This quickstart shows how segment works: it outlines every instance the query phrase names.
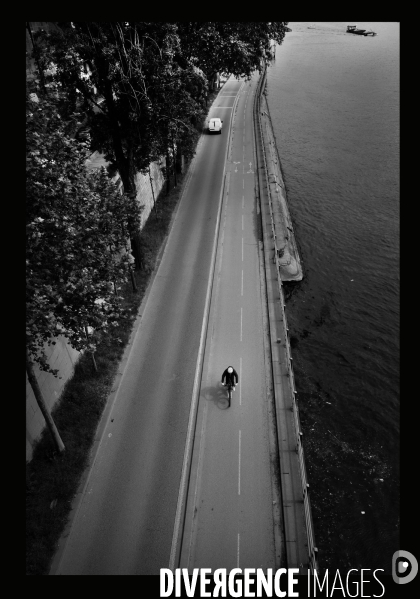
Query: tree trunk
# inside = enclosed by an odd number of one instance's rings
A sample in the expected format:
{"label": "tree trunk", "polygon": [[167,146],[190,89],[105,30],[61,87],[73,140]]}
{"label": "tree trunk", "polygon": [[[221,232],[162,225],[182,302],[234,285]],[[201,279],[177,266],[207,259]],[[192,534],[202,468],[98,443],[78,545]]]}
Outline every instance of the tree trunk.
{"label": "tree trunk", "polygon": [[32,31],[30,26],[30,22],[26,22],[26,27],[29,33],[33,49],[32,53],[36,62],[40,79],[41,86],[43,91],[44,95],[46,95],[46,91],[44,74],[39,61],[39,52],[38,48],[35,43],[33,38]]}
{"label": "tree trunk", "polygon": [[156,218],[157,216],[157,211],[155,198],[153,184],[153,179],[151,176],[150,164],[149,163],[149,168],[148,173],[149,171],[149,177],[151,188],[153,200],[153,205],[155,213]]}
{"label": "tree trunk", "polygon": [[[108,74],[106,65],[102,61],[98,61],[98,70],[104,83],[104,96],[107,107],[115,157],[118,169],[123,185],[125,193],[131,196],[136,195],[136,191],[133,173],[133,167],[129,160],[133,158],[130,151],[127,157],[124,153],[117,111],[115,105],[111,83],[107,79]],[[131,245],[137,268],[141,269],[143,265],[143,259],[141,247],[140,234],[136,231],[129,231]]]}
{"label": "tree trunk", "polygon": [[130,239],[130,243],[133,256],[135,260],[135,268],[139,269],[143,269],[144,261],[143,252],[140,232],[131,230],[133,231],[129,231]]}
{"label": "tree trunk", "polygon": [[173,152],[173,163],[174,181],[174,185],[176,188],[177,184],[177,177],[176,158],[176,154],[175,145],[173,142],[172,146]]}
{"label": "tree trunk", "polygon": [[217,72],[211,72],[207,74],[208,83],[209,87],[209,91],[211,92],[215,91],[216,87],[217,76]]}
{"label": "tree trunk", "polygon": [[[89,352],[91,353],[92,361],[95,372],[99,371],[98,370],[95,358],[94,353],[93,351]],[[86,325],[84,328],[87,341],[88,341],[89,338],[88,329]],[[116,294],[115,284],[114,282],[114,286],[115,292]]]}
{"label": "tree trunk", "polygon": [[108,66],[103,60],[97,59],[98,72],[102,81],[104,82],[103,92],[106,105],[108,112],[108,117],[115,157],[119,173],[124,187],[124,191],[128,194],[135,193],[135,189],[134,180],[131,174],[132,169],[129,163],[129,156],[126,156],[124,152],[117,110],[115,104],[111,82],[108,79]]}
{"label": "tree trunk", "polygon": [[26,352],[26,367],[27,375],[38,405],[44,417],[47,426],[50,432],[57,449],[60,454],[65,450],[65,447],[43,397],[33,369],[33,363],[30,358],[27,349]]}
{"label": "tree trunk", "polygon": [[130,237],[130,242],[133,255],[135,259],[135,267],[138,269],[143,269],[144,265],[144,259],[142,246],[141,241],[141,237],[138,232]]}
{"label": "tree trunk", "polygon": [[166,180],[167,186],[166,193],[168,196],[170,189],[170,164],[169,149],[167,146],[166,155]]}
{"label": "tree trunk", "polygon": [[181,151],[177,151],[176,154],[176,169],[178,174],[182,174],[182,153]]}
{"label": "tree trunk", "polygon": [[138,290],[135,279],[133,271],[131,267],[131,265],[129,265],[129,270],[132,284],[133,292],[137,292]]}

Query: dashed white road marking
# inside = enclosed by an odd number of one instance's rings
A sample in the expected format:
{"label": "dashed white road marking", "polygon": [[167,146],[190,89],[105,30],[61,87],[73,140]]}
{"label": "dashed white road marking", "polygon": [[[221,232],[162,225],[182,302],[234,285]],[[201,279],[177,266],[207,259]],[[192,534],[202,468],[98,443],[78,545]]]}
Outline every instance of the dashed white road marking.
{"label": "dashed white road marking", "polygon": [[[242,357],[240,357],[240,366],[239,371],[240,369],[239,377],[239,381],[243,380],[242,379]],[[241,385],[239,388],[239,403],[241,406]]]}
{"label": "dashed white road marking", "polygon": [[241,469],[241,430],[239,430],[239,451],[238,470],[238,495],[240,495],[240,489]]}
{"label": "dashed white road marking", "polygon": [[242,236],[242,262],[244,258],[244,240]]}
{"label": "dashed white road marking", "polygon": [[237,549],[237,566],[239,569],[239,565],[240,547],[240,535],[238,532]]}

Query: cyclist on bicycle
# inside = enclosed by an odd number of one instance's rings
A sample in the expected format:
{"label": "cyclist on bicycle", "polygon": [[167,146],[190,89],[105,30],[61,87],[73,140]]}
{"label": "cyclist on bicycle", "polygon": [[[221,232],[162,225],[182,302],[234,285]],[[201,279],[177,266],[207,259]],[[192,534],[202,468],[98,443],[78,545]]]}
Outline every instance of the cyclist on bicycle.
{"label": "cyclist on bicycle", "polygon": [[231,366],[230,366],[225,369],[225,370],[222,375],[222,377],[221,381],[223,385],[229,384],[229,382],[232,386],[235,391],[235,387],[239,380],[238,375],[235,369]]}

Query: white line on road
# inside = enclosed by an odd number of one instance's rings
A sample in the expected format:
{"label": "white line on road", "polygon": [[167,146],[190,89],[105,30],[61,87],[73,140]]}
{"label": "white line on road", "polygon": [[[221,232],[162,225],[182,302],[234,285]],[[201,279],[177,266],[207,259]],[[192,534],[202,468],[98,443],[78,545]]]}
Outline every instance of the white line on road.
{"label": "white line on road", "polygon": [[241,296],[243,296],[243,268],[242,270],[241,285]]}
{"label": "white line on road", "polygon": [[239,563],[240,547],[240,534],[238,533],[237,550],[237,566],[239,569]]}
{"label": "white line on road", "polygon": [[244,258],[244,241],[242,236],[242,262]]}
{"label": "white line on road", "polygon": [[240,486],[241,468],[241,430],[239,430],[239,453],[238,472],[238,495],[240,495]]}
{"label": "white line on road", "polygon": [[[239,377],[239,381],[243,380],[242,379],[242,357],[240,357],[240,366],[239,371],[240,369]],[[239,388],[239,402],[241,406],[241,385]]]}

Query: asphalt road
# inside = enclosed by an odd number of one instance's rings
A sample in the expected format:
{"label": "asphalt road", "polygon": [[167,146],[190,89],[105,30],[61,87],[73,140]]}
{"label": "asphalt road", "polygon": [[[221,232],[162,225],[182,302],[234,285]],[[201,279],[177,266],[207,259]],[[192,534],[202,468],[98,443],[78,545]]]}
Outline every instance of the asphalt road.
{"label": "asphalt road", "polygon": [[[93,465],[67,537],[63,539],[50,573],[82,575],[111,574],[158,574],[161,567],[167,567],[169,562],[191,400],[220,194],[222,187],[229,128],[234,98],[244,83],[229,79],[209,114],[224,119],[222,135],[205,135],[201,138],[192,171],[177,212],[168,241],[142,315],[141,324],[135,337],[117,395],[108,417]],[[204,388],[216,389],[216,382],[227,362],[232,361],[237,368],[242,369],[240,386],[235,393],[233,405],[228,412],[207,401],[209,420],[222,421],[226,435],[219,431],[219,439],[228,436],[233,445],[225,447],[230,459],[224,462],[223,485],[231,476],[226,469],[233,459],[233,448],[239,447],[238,430],[242,433],[242,463],[251,465],[242,469],[241,497],[254,506],[252,511],[241,512],[243,504],[229,500],[229,521],[243,521],[242,559],[251,563],[257,551],[250,551],[249,524],[267,500],[260,487],[267,488],[267,471],[261,467],[264,451],[256,457],[252,442],[263,433],[261,356],[259,315],[251,310],[258,297],[259,277],[256,260],[255,208],[253,204],[251,176],[244,174],[236,180],[232,174],[230,193],[224,224],[224,262],[219,274],[217,297],[210,326],[216,325],[203,380]],[[245,129],[245,154],[235,154],[239,173],[250,158],[251,130]],[[244,304],[239,303],[241,284],[241,233],[244,240]],[[215,469],[222,456],[208,453],[206,459]],[[263,564],[269,562],[270,548],[263,546]],[[199,553],[195,545],[194,563],[207,553]],[[240,107],[246,98],[247,86],[241,95]],[[268,515],[262,525],[268,533]],[[239,324],[242,313],[243,330],[239,335]],[[265,532],[256,546],[264,545]],[[237,543],[237,530],[233,528],[235,548]],[[219,499],[226,505],[226,497],[221,493]],[[239,138],[239,129],[235,129],[234,140]],[[238,124],[243,117],[238,107]],[[242,407],[236,406],[241,395]]]}
{"label": "asphalt road", "polygon": [[[273,519],[273,503],[277,498],[273,493],[270,467],[269,418],[267,403],[263,337],[264,333],[258,241],[261,237],[257,203],[255,195],[254,148],[252,109],[257,77],[244,85],[237,104],[232,135],[231,153],[228,160],[229,188],[224,201],[204,362],[185,519],[179,567],[192,568],[275,568],[277,563]],[[225,389],[220,385],[221,374],[229,364],[239,373],[239,382],[229,408]]]}

